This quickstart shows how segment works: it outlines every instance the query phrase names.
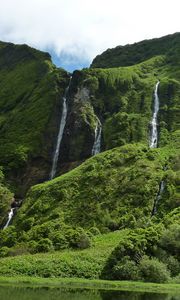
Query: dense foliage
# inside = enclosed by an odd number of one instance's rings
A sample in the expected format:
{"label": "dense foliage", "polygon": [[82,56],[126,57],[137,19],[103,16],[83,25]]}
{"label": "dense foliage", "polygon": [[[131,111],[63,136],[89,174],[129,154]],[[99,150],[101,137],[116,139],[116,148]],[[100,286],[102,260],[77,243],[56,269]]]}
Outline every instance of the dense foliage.
{"label": "dense foliage", "polygon": [[[43,53],[24,45],[15,45],[1,42],[0,45],[0,142],[0,163],[4,168],[7,178],[11,180],[14,190],[21,196],[28,187],[47,177],[47,173],[50,169],[51,157],[50,153],[52,152],[54,144],[54,140],[49,138],[57,132],[57,126],[54,121],[56,117],[56,110],[58,106],[59,98],[61,98],[68,79],[66,71],[56,69],[51,62],[49,54]],[[41,164],[45,170],[37,170],[41,169]]]}
{"label": "dense foliage", "polygon": [[12,204],[13,199],[13,195],[10,191],[8,187],[6,186],[4,178],[4,176],[1,166],[0,168],[0,224],[3,224],[5,221],[11,202]]}
{"label": "dense foliage", "polygon": [[117,46],[116,48],[106,50],[106,51],[96,57],[93,61],[91,65],[92,68],[109,68],[123,66],[127,66],[136,64],[158,55],[167,55],[169,58],[172,57],[174,62],[179,62],[180,40],[180,33],[175,33],[175,34],[162,37],[162,38],[141,41],[132,45],[121,46]]}
{"label": "dense foliage", "polygon": [[[18,210],[11,225],[6,230],[0,230],[0,274],[42,276],[99,278],[164,282],[172,279],[178,283],[180,270],[179,249],[180,226],[179,222],[180,186],[180,128],[179,124],[180,110],[179,34],[109,50],[93,61],[92,68],[74,72],[70,84],[67,97],[68,115],[61,146],[58,167],[58,174],[64,174],[50,181],[46,181],[51,167],[52,157],[58,129],[64,91],[69,83],[69,74],[53,65],[48,55],[24,45],[20,46],[0,42],[0,162],[7,178],[0,171],[0,225],[4,225],[13,196],[9,189],[15,192],[15,197],[25,195],[22,205]],[[158,92],[160,101],[160,108],[158,116],[158,149],[149,149],[150,122],[152,117],[154,86],[160,80]],[[98,118],[102,124],[101,153],[91,158],[96,125]],[[160,186],[163,181],[164,189],[160,192]],[[6,256],[21,256],[14,258]]]}

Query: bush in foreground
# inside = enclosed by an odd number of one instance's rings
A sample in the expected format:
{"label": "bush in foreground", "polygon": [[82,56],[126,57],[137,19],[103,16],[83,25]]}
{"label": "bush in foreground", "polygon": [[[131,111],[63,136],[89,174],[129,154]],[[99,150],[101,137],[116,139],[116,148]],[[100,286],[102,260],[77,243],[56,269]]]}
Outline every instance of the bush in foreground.
{"label": "bush in foreground", "polygon": [[144,281],[148,282],[163,283],[167,282],[170,278],[170,274],[165,264],[161,262],[157,259],[153,258],[151,259],[147,257],[144,257],[141,261],[139,267],[141,276]]}

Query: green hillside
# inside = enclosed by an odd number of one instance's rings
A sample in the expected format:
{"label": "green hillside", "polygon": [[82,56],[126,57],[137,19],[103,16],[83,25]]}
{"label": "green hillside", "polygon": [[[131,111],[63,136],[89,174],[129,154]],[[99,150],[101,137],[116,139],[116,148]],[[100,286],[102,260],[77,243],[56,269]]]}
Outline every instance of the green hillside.
{"label": "green hillside", "polygon": [[169,61],[173,61],[175,65],[175,63],[179,63],[180,39],[180,32],[174,34],[165,36],[161,38],[152,39],[150,40],[146,40],[136,43],[132,44],[128,44],[124,46],[118,46],[112,49],[108,49],[104,52],[96,57],[93,61],[91,65],[92,68],[107,68],[123,66],[128,66],[136,64],[144,61],[158,55],[167,55]]}
{"label": "green hillside", "polygon": [[[180,60],[179,54],[180,44],[179,33],[161,38],[108,50],[93,61],[91,68],[73,72],[71,81],[67,72],[54,66],[51,61],[49,55],[23,45],[0,43],[0,161],[5,177],[0,175],[0,223],[2,227],[7,220],[8,211],[12,205],[13,191],[15,199],[23,198],[21,207],[16,207],[15,214],[8,228],[0,231],[0,274],[51,277],[75,277],[136,280],[167,282],[172,278],[177,283],[180,270],[179,249],[180,226],[179,219],[180,191],[180,74],[179,68]],[[49,178],[63,106],[63,95],[66,95],[67,116],[61,142],[56,177],[52,181]],[[151,123],[154,107],[154,89],[158,81],[159,110],[157,119],[158,147],[154,149],[149,148],[149,141],[152,127]],[[98,127],[101,126],[100,153],[91,158]],[[17,259],[5,257],[18,255]],[[44,255],[36,253],[50,252]]]}
{"label": "green hillside", "polygon": [[61,98],[68,79],[65,71],[56,69],[51,62],[49,54],[43,53],[37,50],[31,48],[26,45],[16,45],[0,42],[0,137],[1,141],[0,146],[0,165],[3,167],[7,177],[15,187],[15,192],[21,197],[28,187],[47,178],[51,165],[51,154],[55,141],[51,137],[57,134],[58,128],[54,120],[59,117],[59,98]]}

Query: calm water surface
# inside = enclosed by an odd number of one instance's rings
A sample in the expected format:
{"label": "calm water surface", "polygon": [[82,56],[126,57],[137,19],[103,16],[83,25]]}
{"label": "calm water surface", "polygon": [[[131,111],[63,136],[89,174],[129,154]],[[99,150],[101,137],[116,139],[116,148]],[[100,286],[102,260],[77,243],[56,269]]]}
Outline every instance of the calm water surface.
{"label": "calm water surface", "polygon": [[180,295],[166,294],[162,294],[139,292],[131,292],[117,291],[95,290],[76,289],[54,288],[46,288],[18,287],[0,286],[0,300],[180,300]]}

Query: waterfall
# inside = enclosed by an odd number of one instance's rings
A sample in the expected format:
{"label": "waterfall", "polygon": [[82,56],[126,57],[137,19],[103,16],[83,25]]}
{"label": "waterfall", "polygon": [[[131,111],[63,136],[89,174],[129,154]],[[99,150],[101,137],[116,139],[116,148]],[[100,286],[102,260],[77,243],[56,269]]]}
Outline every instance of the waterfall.
{"label": "waterfall", "polygon": [[65,91],[65,93],[63,99],[63,105],[61,118],[58,135],[57,138],[56,148],[54,153],[52,167],[50,175],[50,180],[54,178],[56,174],[57,164],[59,156],[60,148],[61,143],[64,131],[65,125],[66,125],[67,113],[67,97],[69,90],[71,82],[72,77],[70,77],[70,81],[68,86]]}
{"label": "waterfall", "polygon": [[160,200],[165,187],[165,183],[162,179],[159,186],[159,190],[158,193],[154,202],[154,204],[152,212],[152,214],[150,215],[154,216],[157,212],[157,206],[159,202],[159,200]]}
{"label": "waterfall", "polygon": [[150,148],[157,148],[158,140],[157,122],[157,118],[159,109],[159,102],[158,91],[158,87],[160,82],[158,81],[155,87],[154,94],[154,110],[152,119],[151,124],[151,131],[149,144]]}
{"label": "waterfall", "polygon": [[11,208],[11,209],[8,215],[8,219],[4,227],[2,228],[5,229],[9,226],[9,222],[10,223],[12,219],[14,214],[14,209],[16,208]]}
{"label": "waterfall", "polygon": [[101,144],[101,140],[102,126],[100,121],[97,117],[97,124],[95,130],[95,134],[94,143],[92,149],[92,155],[96,155],[96,154],[100,153]]}

